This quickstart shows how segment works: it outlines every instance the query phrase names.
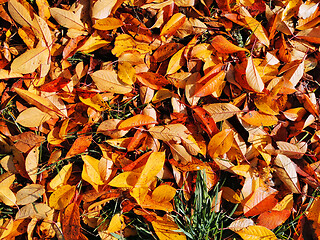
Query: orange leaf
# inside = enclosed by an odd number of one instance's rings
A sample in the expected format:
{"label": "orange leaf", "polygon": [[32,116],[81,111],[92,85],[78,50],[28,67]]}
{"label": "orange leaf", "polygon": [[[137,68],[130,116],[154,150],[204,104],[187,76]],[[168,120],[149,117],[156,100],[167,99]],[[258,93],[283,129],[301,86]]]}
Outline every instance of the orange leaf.
{"label": "orange leaf", "polygon": [[256,126],[270,126],[274,125],[278,123],[278,119],[276,116],[260,113],[256,111],[249,111],[248,113],[241,117],[243,120],[249,124]]}
{"label": "orange leaf", "polygon": [[222,155],[228,151],[229,151],[232,145],[234,137],[233,136],[233,131],[230,129],[226,129],[214,135],[211,139],[208,146],[208,151],[209,155],[213,158],[215,158],[218,156]]}
{"label": "orange leaf", "polygon": [[273,229],[279,226],[285,222],[289,217],[291,213],[291,211],[290,210],[286,210],[278,211],[272,210],[270,211],[269,211],[261,213],[257,220],[257,224],[258,224],[265,227],[269,229]]}
{"label": "orange leaf", "polygon": [[183,47],[183,45],[178,43],[168,43],[166,44],[161,46],[154,52],[153,57],[156,62],[162,62],[169,58],[169,57],[173,55]]}
{"label": "orange leaf", "polygon": [[216,35],[212,40],[211,45],[220,53],[224,53],[228,54],[233,53],[240,51],[245,51],[249,53],[251,52],[248,49],[239,47],[235,45],[230,42],[225,38],[221,35]]}
{"label": "orange leaf", "polygon": [[111,30],[116,29],[122,26],[123,26],[123,22],[119,19],[111,17],[107,17],[109,18],[99,19],[93,26],[93,28],[100,30]]}
{"label": "orange leaf", "polygon": [[72,239],[76,240],[79,239],[80,232],[81,228],[80,221],[80,213],[78,204],[74,203],[71,203],[65,210],[63,215],[62,228],[65,239]]}
{"label": "orange leaf", "polygon": [[271,188],[271,187],[267,188],[263,187],[258,187],[254,192],[247,200],[243,202],[243,210],[244,214],[246,217],[258,215],[262,213],[272,209],[277,203],[278,202],[275,196],[278,192],[276,190]]}
{"label": "orange leaf", "polygon": [[130,142],[127,147],[127,151],[132,151],[137,150],[143,140],[144,139],[148,137],[148,135],[144,128],[139,128],[135,133],[133,137],[130,140]]}
{"label": "orange leaf", "polygon": [[215,122],[209,113],[204,109],[198,106],[193,106],[192,109],[196,114],[196,115],[200,120],[200,124],[204,125],[204,130],[208,133],[209,137],[211,137],[217,133],[219,132]]}
{"label": "orange leaf", "polygon": [[180,13],[175,13],[170,19],[164,26],[161,31],[160,36],[163,36],[167,38],[175,34],[176,31],[183,25],[186,20],[186,16],[184,14]]}
{"label": "orange leaf", "polygon": [[132,171],[132,170],[140,167],[144,165],[147,161],[149,157],[152,152],[148,152],[144,154],[138,158],[138,159],[122,168],[123,171]]}
{"label": "orange leaf", "polygon": [[151,117],[147,115],[138,114],[119,123],[121,124],[118,125],[118,129],[124,130],[145,125],[153,124],[157,124],[157,121],[155,120]]}
{"label": "orange leaf", "polygon": [[114,215],[111,220],[108,227],[107,232],[110,233],[117,232],[125,228],[126,225],[124,221],[124,216],[119,214],[120,213],[118,213]]}
{"label": "orange leaf", "polygon": [[[207,96],[213,93],[218,90],[222,85],[223,87],[223,82],[226,74],[225,73],[224,71],[221,71],[215,75],[212,75],[210,80],[203,85],[196,85],[196,90],[194,96],[197,97],[202,97]],[[201,80],[202,79],[198,80],[201,81]]]}
{"label": "orange leaf", "polygon": [[159,90],[164,86],[171,83],[165,78],[165,77],[159,74],[151,72],[144,72],[136,75],[138,81],[144,85],[151,88],[155,90]]}
{"label": "orange leaf", "polygon": [[83,135],[79,137],[78,137],[73,144],[68,152],[66,156],[66,158],[70,158],[74,156],[82,153],[87,150],[87,149],[90,145],[92,141],[92,135],[86,135],[88,136]]}

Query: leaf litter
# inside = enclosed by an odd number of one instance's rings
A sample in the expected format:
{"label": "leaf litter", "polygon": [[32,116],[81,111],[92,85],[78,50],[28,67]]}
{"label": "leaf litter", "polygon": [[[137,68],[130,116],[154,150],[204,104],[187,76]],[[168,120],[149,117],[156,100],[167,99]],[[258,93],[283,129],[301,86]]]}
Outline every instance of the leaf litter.
{"label": "leaf litter", "polygon": [[[223,1],[219,0],[193,1],[170,0],[164,1],[141,0],[48,1],[2,0],[0,4],[1,39],[0,64],[1,121],[0,130],[0,204],[1,218],[0,239],[92,239],[138,238],[179,239],[217,238],[232,239],[315,239],[320,237],[319,206],[320,169],[319,80],[320,9],[317,1]],[[221,226],[214,225],[214,219],[220,219]],[[205,224],[199,215],[209,217]]]}

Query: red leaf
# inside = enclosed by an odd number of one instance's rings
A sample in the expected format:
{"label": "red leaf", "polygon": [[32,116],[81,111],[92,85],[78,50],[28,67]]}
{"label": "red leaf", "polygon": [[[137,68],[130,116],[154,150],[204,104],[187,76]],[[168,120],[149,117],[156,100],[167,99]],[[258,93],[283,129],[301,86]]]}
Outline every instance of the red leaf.
{"label": "red leaf", "polygon": [[41,86],[39,90],[41,91],[48,92],[57,92],[59,91],[68,84],[71,80],[63,77],[58,77],[58,78]]}
{"label": "red leaf", "polygon": [[204,129],[208,134],[211,137],[220,131],[219,130],[217,127],[215,122],[209,113],[204,109],[198,106],[193,106],[192,108],[196,115],[199,119],[200,120],[200,124],[203,124],[204,128]]}
{"label": "red leaf", "polygon": [[131,171],[144,165],[147,161],[149,157],[152,152],[151,150],[150,152],[148,152],[139,157],[138,159],[126,166],[121,169],[124,171]]}

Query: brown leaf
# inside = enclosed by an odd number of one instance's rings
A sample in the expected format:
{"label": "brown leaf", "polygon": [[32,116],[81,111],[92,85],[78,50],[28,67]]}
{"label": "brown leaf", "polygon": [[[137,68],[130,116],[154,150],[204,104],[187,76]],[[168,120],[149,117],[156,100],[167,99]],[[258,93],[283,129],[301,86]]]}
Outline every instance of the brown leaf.
{"label": "brown leaf", "polygon": [[81,227],[80,222],[80,215],[79,208],[78,204],[74,203],[71,203],[64,211],[63,216],[62,227],[63,233],[65,238],[69,239],[73,239],[75,240],[79,239]]}
{"label": "brown leaf", "polygon": [[20,151],[25,153],[32,149],[34,147],[40,145],[44,140],[45,142],[45,137],[41,136],[38,135],[33,132],[29,131],[30,132],[25,132],[18,135],[12,136],[10,140],[15,141],[15,145]]}

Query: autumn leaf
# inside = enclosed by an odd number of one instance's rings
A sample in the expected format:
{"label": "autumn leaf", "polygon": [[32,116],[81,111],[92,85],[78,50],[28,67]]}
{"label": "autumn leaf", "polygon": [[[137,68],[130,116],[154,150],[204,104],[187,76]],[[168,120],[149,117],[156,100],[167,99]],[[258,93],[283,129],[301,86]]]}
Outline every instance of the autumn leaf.
{"label": "autumn leaf", "polygon": [[250,226],[246,228],[236,232],[238,234],[244,239],[258,239],[256,240],[263,238],[272,240],[276,240],[277,238],[273,232],[266,228],[262,226]]}
{"label": "autumn leaf", "polygon": [[264,88],[264,84],[258,71],[254,64],[252,56],[250,56],[247,63],[246,72],[246,78],[249,86],[254,90],[258,92],[262,92]]}
{"label": "autumn leaf", "polygon": [[184,14],[180,13],[175,13],[164,26],[161,31],[160,36],[169,37],[173,35],[182,25],[185,21],[186,20],[186,16]]}
{"label": "autumn leaf", "polygon": [[318,189],[320,185],[319,172],[320,141],[319,118],[319,32],[320,14],[318,1],[273,1],[243,0],[239,1],[185,0],[152,1],[98,0],[90,1],[0,0],[1,43],[0,56],[0,92],[1,96],[0,127],[0,200],[1,204],[0,239],[92,239],[135,238],[180,239],[229,239],[237,236],[243,239],[276,239],[290,236],[295,239],[318,239],[320,234]]}

